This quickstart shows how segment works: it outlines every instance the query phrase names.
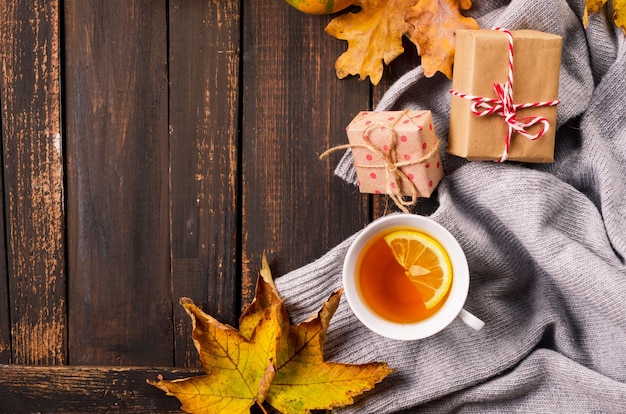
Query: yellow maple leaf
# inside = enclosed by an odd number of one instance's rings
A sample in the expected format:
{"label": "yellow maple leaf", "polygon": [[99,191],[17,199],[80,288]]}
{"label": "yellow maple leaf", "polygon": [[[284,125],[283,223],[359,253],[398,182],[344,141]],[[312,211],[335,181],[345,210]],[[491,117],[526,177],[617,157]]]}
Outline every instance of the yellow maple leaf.
{"label": "yellow maple leaf", "polygon": [[182,298],[181,303],[191,318],[193,327],[192,338],[198,350],[203,369],[208,373],[206,375],[170,381],[162,380],[148,382],[180,400],[184,411],[195,413],[247,413],[253,404],[263,402],[269,390],[270,384],[275,375],[275,361],[280,333],[280,305],[275,304],[265,310],[249,340],[232,327],[221,323],[209,315],[204,313],[189,298]]}
{"label": "yellow maple leaf", "polygon": [[341,290],[333,294],[315,317],[298,325],[289,327],[285,331],[289,339],[281,341],[277,357],[277,371],[266,400],[269,404],[284,414],[304,414],[313,409],[330,409],[354,403],[352,397],[372,388],[392,371],[386,365],[374,362],[360,365],[355,365],[323,361],[323,348],[327,328],[340,300]]}
{"label": "yellow maple leaf", "polygon": [[148,382],[183,402],[182,409],[191,413],[245,413],[255,403],[260,406],[265,401],[285,414],[308,413],[313,409],[328,409],[353,403],[352,398],[372,388],[392,371],[383,363],[373,363],[357,365],[324,362],[322,350],[328,326],[339,303],[341,291],[335,292],[316,315],[300,324],[291,327],[288,313],[274,285],[267,260],[263,254],[263,262],[256,288],[255,298],[242,314],[239,323],[239,331],[218,321],[200,310],[190,299],[182,298],[181,303],[191,318],[193,327],[192,337],[207,375],[169,381],[161,379]]}
{"label": "yellow maple leaf", "polygon": [[245,338],[250,339],[255,329],[268,309],[274,305],[278,305],[281,327],[289,326],[289,317],[286,310],[282,304],[282,300],[279,295],[274,284],[270,268],[265,253],[262,256],[262,267],[259,273],[260,278],[256,285],[255,296],[251,304],[245,309],[240,318],[239,323],[239,331]]}
{"label": "yellow maple leaf", "polygon": [[425,77],[431,77],[438,71],[452,79],[452,68],[454,60],[455,46],[455,34],[458,29],[479,29],[478,23],[473,19],[462,15],[460,10],[465,10],[471,8],[471,0],[420,0],[405,13],[406,21],[410,23],[412,27],[409,38],[417,47],[422,60],[422,65]]}
{"label": "yellow maple leaf", "polygon": [[356,13],[351,12],[345,13],[331,20],[325,30],[330,35],[348,42],[348,49],[336,60],[335,67],[337,76],[342,79],[349,75],[358,75],[362,81],[369,76],[372,84],[377,85],[382,77],[383,71],[383,63],[388,64],[404,52],[402,37],[410,28],[409,24],[404,20],[404,12],[419,0],[355,0],[354,5],[362,8]]}

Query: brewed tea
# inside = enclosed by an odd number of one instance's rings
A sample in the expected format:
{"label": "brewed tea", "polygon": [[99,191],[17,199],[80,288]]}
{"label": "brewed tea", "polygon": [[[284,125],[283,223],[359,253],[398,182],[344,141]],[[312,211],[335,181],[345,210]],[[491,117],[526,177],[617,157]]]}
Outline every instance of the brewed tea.
{"label": "brewed tea", "polygon": [[395,228],[382,232],[374,237],[365,247],[360,254],[356,268],[358,288],[365,303],[376,313],[385,319],[398,323],[414,323],[425,319],[436,313],[443,305],[447,296],[432,308],[427,309],[424,300],[419,291],[410,280],[406,270],[398,261],[384,238],[389,234],[401,230],[416,231],[412,229],[399,229]]}

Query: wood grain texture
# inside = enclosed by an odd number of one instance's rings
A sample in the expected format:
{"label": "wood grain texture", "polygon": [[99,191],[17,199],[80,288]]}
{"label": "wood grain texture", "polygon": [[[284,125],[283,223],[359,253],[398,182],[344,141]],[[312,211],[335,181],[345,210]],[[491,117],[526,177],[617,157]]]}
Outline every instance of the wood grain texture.
{"label": "wood grain texture", "polygon": [[[206,312],[226,323],[236,326],[239,314],[239,283],[237,260],[237,200],[239,96],[240,11],[238,2],[171,0],[169,4],[170,80],[170,121],[172,272],[174,302],[183,296],[190,297]],[[191,339],[190,318],[178,304],[174,309],[174,317],[177,366],[199,365],[197,353]]]}
{"label": "wood grain texture", "polygon": [[[9,316],[10,312],[9,299],[9,290],[8,292],[9,282],[7,268],[7,262],[5,238],[5,225],[4,220],[0,220],[0,241],[3,241],[0,245],[0,364],[7,364],[11,362],[11,328]],[[2,165],[3,163],[0,159],[0,217],[4,217],[4,177]],[[0,94],[0,107],[3,99]]]}
{"label": "wood grain texture", "polygon": [[87,0],[66,0],[65,5],[67,120],[67,141],[69,278],[70,364],[147,365],[171,365],[173,361],[173,335],[170,269],[168,103],[166,2],[157,0],[113,1]]}
{"label": "wood grain texture", "polygon": [[[419,61],[415,53],[406,54],[390,65],[377,88],[354,77],[338,80],[333,65],[348,45],[326,34],[323,29],[333,16],[305,15],[283,2],[248,0],[8,0],[0,2],[0,127],[2,138],[3,186],[0,234],[6,235],[6,249],[0,250],[0,362],[23,365],[0,365],[0,412],[178,412],[179,402],[144,382],[162,373],[169,380],[203,373],[197,369],[148,368],[154,366],[195,367],[199,362],[191,337],[189,318],[178,303],[180,296],[190,296],[204,311],[234,326],[241,311],[252,299],[262,254],[266,250],[275,278],[311,262],[379,216],[394,209],[385,198],[364,194],[332,174],[342,150],[321,161],[317,158],[325,149],[348,142],[344,129],[358,111],[374,108],[386,89]],[[23,364],[73,364],[64,366],[27,366]]]}
{"label": "wood grain texture", "polygon": [[319,257],[364,225],[368,217],[368,199],[333,175],[333,170],[341,155],[337,153],[327,160],[321,162],[318,157],[326,149],[346,142],[345,127],[358,111],[369,106],[369,84],[354,79],[338,80],[332,62],[344,51],[345,44],[327,35],[323,30],[331,17],[306,15],[284,3],[244,0],[243,81],[242,162],[242,259],[243,264],[242,305],[250,302],[261,261],[262,251],[266,251],[274,276],[278,277]]}
{"label": "wood grain texture", "polygon": [[179,402],[176,398],[167,396],[164,392],[146,383],[147,379],[156,380],[159,374],[169,380],[205,374],[201,370],[168,368],[93,366],[62,366],[48,367],[0,365],[0,385],[1,389],[0,412],[7,413],[101,413],[119,412],[142,413],[182,413]]}
{"label": "wood grain texture", "polygon": [[[0,54],[2,60],[1,99],[4,170],[8,272],[9,278],[12,362],[23,364],[58,364],[67,361],[66,281],[64,223],[64,198],[61,113],[59,21],[59,2],[54,0],[0,2]],[[5,343],[2,352],[7,352]]]}

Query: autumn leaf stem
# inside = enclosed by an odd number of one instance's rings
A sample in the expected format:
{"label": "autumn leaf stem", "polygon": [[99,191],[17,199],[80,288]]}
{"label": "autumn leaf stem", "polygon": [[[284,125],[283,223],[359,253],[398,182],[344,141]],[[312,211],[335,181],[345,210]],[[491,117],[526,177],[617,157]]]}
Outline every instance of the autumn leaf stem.
{"label": "autumn leaf stem", "polygon": [[264,414],[268,414],[268,413],[261,402],[257,401],[257,404],[260,408]]}

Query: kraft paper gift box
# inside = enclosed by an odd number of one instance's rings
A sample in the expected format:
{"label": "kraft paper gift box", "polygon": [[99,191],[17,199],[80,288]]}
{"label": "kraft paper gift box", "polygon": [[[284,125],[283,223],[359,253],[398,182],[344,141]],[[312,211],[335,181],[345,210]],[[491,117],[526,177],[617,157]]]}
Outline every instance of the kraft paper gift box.
{"label": "kraft paper gift box", "polygon": [[359,188],[362,193],[389,194],[425,198],[430,196],[443,176],[443,170],[438,149],[439,141],[434,131],[431,111],[396,111],[374,112],[361,111],[351,122],[346,129],[348,138],[353,154],[354,164],[359,182]]}
{"label": "kraft paper gift box", "polygon": [[[555,140],[557,103],[562,41],[561,36],[530,30],[511,31],[513,42],[512,79],[512,102],[517,105],[546,104],[540,106],[516,109],[513,118],[526,123],[537,117],[547,120],[548,129],[544,134],[533,140],[515,131],[511,134],[507,157],[505,149],[506,138],[509,130],[504,114],[493,114],[481,116],[472,113],[473,97],[484,97],[498,100],[495,84],[505,85],[509,77],[509,39],[506,33],[500,30],[459,30],[456,34],[456,48],[453,73],[448,153],[472,160],[510,160],[539,163],[553,162]],[[525,128],[529,136],[538,135],[547,124],[540,122]],[[477,107],[478,112],[486,109]]]}

